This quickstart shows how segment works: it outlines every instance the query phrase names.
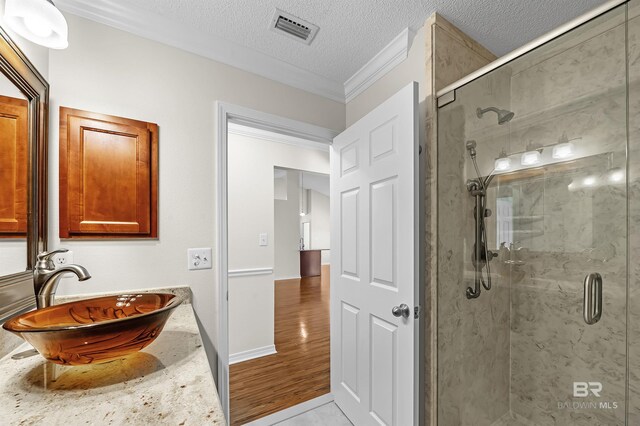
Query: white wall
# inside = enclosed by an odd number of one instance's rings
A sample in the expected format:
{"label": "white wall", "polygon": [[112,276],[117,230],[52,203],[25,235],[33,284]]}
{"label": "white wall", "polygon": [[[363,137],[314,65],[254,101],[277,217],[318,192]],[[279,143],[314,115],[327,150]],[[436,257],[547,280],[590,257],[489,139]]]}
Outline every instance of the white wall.
{"label": "white wall", "polygon": [[330,262],[330,232],[330,198],[316,191],[310,190],[310,213],[306,216],[304,221],[310,222],[311,238],[311,244],[309,248],[318,250],[322,250],[322,264],[329,264]]}
{"label": "white wall", "polygon": [[[275,255],[275,230],[274,167],[303,170],[320,173],[327,173],[329,169],[329,152],[258,139],[230,133],[228,158],[229,180],[229,269],[233,271],[262,268],[274,269]],[[234,354],[268,346],[274,344],[274,274],[247,277],[229,277],[229,353]],[[259,233],[268,233],[269,246],[259,246]],[[288,178],[295,185],[297,180]],[[298,233],[297,227],[293,232]]]}
{"label": "white wall", "polygon": [[425,25],[417,31],[410,48],[407,59],[403,61],[355,98],[348,102],[346,108],[346,124],[349,126],[354,123],[387,99],[404,87],[413,81],[419,82],[419,100],[421,104],[425,99],[430,90],[430,82],[427,81],[427,71],[425,63],[426,59],[425,46],[426,42],[425,33],[430,28]]}
{"label": "white wall", "polygon": [[[344,128],[344,105],[198,56],[71,15],[67,15],[71,43],[67,50],[50,52],[49,74],[51,85],[49,196],[50,227],[49,240],[51,248],[62,246],[74,250],[74,261],[87,267],[94,278],[81,284],[69,278],[60,284],[59,294],[89,293],[150,287],[190,285],[194,295],[194,307],[202,328],[206,348],[212,362],[217,338],[218,285],[215,270],[187,271],[186,254],[188,247],[213,247],[215,257],[216,192],[215,101],[224,101],[337,130]],[[159,239],[148,241],[60,241],[58,237],[58,126],[60,105],[159,123],[160,128],[159,203]],[[273,171],[268,180],[273,188]],[[257,235],[252,233],[252,241],[256,242]]]}
{"label": "white wall", "polygon": [[299,223],[300,223],[300,172],[293,170],[287,170],[287,200],[275,200],[274,233],[274,274],[275,280],[289,279],[294,278],[300,278],[299,247],[299,243],[301,235]]}

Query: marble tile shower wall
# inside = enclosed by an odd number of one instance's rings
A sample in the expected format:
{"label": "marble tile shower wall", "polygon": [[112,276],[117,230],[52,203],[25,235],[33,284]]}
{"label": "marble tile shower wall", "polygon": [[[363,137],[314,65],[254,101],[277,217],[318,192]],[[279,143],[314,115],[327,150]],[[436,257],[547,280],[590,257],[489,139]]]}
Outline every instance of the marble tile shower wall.
{"label": "marble tile shower wall", "polygon": [[[438,245],[438,425],[489,425],[509,412],[509,286],[503,277],[495,276],[491,293],[485,293],[479,298],[469,302],[465,295],[466,288],[473,285],[473,268],[471,264],[474,204],[466,189],[466,179],[475,176],[475,172],[465,166],[468,159],[465,143],[472,135],[480,146],[485,142],[480,137],[490,125],[488,121],[480,120],[476,117],[476,106],[492,104],[496,99],[506,101],[509,93],[509,79],[503,76],[507,69],[494,74],[481,84],[465,87],[462,98],[475,100],[467,103],[459,103],[445,113],[439,114],[438,221],[439,234]],[[478,155],[486,155],[480,149]]]}
{"label": "marble tile shower wall", "polygon": [[[515,191],[514,215],[529,219],[514,223],[515,234],[526,252],[524,265],[513,267],[511,273],[511,411],[537,424],[565,425],[624,424],[625,410],[626,338],[626,263],[627,245],[626,188],[622,185],[605,185],[571,191],[568,186],[574,180],[577,184],[588,175],[598,176],[615,167],[625,168],[626,152],[626,67],[624,11],[621,9],[552,47],[553,52],[535,53],[522,64],[515,65],[511,83],[511,105],[517,116],[511,127],[511,142],[520,151],[533,141],[544,145],[557,142],[564,132],[569,138],[580,137],[574,144],[595,154],[567,168],[549,168],[542,176],[524,178],[510,185]],[[573,381],[601,381],[604,387],[602,400],[617,402],[618,409],[591,409],[573,410],[559,407],[557,403],[572,402]],[[599,272],[603,277],[604,317],[597,325],[587,325],[582,318],[583,280],[589,272]]]}
{"label": "marble tile shower wall", "polygon": [[[605,173],[615,167],[625,168],[627,159],[626,14],[622,7],[558,40],[458,90],[455,102],[439,110],[439,143],[438,361],[438,423],[443,425],[536,424],[569,425],[624,424],[625,416],[627,248],[629,242],[631,259],[640,257],[640,150],[640,115],[640,44],[640,18],[629,20],[630,108],[630,221],[627,235],[627,194],[625,185],[607,184],[588,189],[569,189],[569,185],[591,175],[607,178]],[[587,158],[562,166],[549,167],[544,173],[524,173],[514,179],[495,179],[487,205],[496,206],[496,197],[508,197],[512,202],[515,247],[522,247],[523,265],[505,263],[512,258],[504,251],[492,262],[495,289],[470,302],[464,296],[465,287],[472,284],[473,202],[463,184],[476,175],[464,146],[466,140],[476,139],[481,174],[489,173],[500,151],[515,152],[524,150],[530,142],[545,145],[557,142],[566,133]],[[587,326],[582,317],[583,281],[587,272],[598,272],[604,276],[604,317],[597,325]],[[604,386],[603,398],[587,400],[617,402],[618,409],[573,410],[559,408],[558,403],[573,401],[573,381],[601,380]],[[640,365],[640,330],[633,330],[633,324],[640,324],[640,266],[632,266],[629,347],[630,365]],[[498,126],[493,116],[477,119],[475,108],[493,106],[512,110],[517,114],[509,125]],[[640,375],[631,368],[630,424],[640,424]],[[488,220],[489,247],[497,248],[495,219]],[[640,1],[632,0],[631,9]]]}
{"label": "marble tile shower wall", "polygon": [[640,261],[640,196],[640,16],[640,1],[634,0],[629,3],[628,39],[629,93],[629,166],[628,172],[629,190],[629,266],[628,323],[628,356],[629,374],[628,425],[635,425],[640,424],[640,362]]}

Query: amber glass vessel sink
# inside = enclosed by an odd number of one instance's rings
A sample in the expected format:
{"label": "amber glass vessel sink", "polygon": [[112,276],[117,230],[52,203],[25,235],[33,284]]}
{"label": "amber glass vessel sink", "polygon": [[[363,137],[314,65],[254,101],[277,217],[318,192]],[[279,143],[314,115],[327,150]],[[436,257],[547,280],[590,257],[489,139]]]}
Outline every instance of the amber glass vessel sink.
{"label": "amber glass vessel sink", "polygon": [[162,330],[173,310],[182,303],[182,299],[172,294],[156,293],[142,294],[127,294],[89,299],[57,305],[33,311],[14,317],[3,324],[3,328],[19,336],[32,345],[43,356],[51,362],[68,365],[81,365],[107,362],[142,349],[155,340]]}

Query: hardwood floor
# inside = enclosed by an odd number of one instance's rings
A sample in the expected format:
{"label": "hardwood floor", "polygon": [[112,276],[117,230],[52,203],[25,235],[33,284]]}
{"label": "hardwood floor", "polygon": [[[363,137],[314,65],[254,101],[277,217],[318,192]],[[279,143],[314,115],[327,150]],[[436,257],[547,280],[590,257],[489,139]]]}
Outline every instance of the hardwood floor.
{"label": "hardwood floor", "polygon": [[329,266],[322,266],[322,276],[291,280],[275,281],[275,336],[276,354],[236,364],[230,366],[230,404],[231,426],[241,425],[330,392],[330,379]]}

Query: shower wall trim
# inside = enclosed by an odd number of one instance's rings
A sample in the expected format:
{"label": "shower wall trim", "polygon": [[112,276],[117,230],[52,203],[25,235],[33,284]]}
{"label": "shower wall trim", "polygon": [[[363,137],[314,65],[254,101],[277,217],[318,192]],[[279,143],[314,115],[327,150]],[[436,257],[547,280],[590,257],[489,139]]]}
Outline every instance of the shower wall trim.
{"label": "shower wall trim", "polygon": [[[605,13],[629,1],[630,0],[611,0],[576,18],[511,52],[457,81],[437,92],[436,96],[438,100],[438,108],[451,102],[451,97],[441,102],[440,98],[449,95],[457,89],[506,64],[556,38]],[[453,99],[456,98],[454,93]]]}

